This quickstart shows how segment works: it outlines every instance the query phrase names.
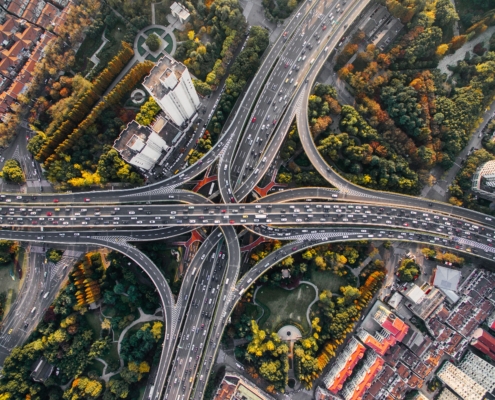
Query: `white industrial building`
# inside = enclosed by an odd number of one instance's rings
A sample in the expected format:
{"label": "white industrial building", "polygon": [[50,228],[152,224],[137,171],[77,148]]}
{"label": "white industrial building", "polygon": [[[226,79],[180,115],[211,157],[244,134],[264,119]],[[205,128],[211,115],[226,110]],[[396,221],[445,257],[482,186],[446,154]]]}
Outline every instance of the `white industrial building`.
{"label": "white industrial building", "polygon": [[187,67],[183,64],[177,61],[168,55],[164,55],[153,68],[150,73],[144,80],[143,85],[170,119],[179,127],[186,127],[197,115],[197,111],[200,106],[200,102]]}

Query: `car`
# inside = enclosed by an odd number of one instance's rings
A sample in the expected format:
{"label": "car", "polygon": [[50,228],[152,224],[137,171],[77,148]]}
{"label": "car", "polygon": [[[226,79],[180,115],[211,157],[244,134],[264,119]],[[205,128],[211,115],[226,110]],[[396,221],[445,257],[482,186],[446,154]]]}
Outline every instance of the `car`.
{"label": "car", "polygon": [[322,30],[326,30],[327,26],[325,25],[323,25]]}
{"label": "car", "polygon": [[226,213],[228,211],[226,209],[222,209],[221,211],[222,213]]}
{"label": "car", "polygon": [[292,251],[298,250],[297,249],[297,247],[292,247]]}
{"label": "car", "polygon": [[12,327],[8,332],[9,336],[13,331]]}
{"label": "car", "polygon": [[290,63],[286,63],[285,66],[285,68],[288,68],[289,64]]}
{"label": "car", "polygon": [[253,117],[251,122],[254,123],[256,122],[256,117]]}
{"label": "car", "polygon": [[233,220],[229,220],[230,225],[231,224],[234,224],[236,222]]}
{"label": "car", "polygon": [[52,216],[53,215],[52,212],[47,212],[46,215],[48,216]]}
{"label": "car", "polygon": [[58,199],[54,199],[53,201],[54,203],[58,203],[60,201]]}
{"label": "car", "polygon": [[88,198],[85,198],[84,201],[85,202],[89,202],[92,201]]}
{"label": "car", "polygon": [[36,225],[39,223],[35,220],[33,220],[32,223],[32,225]]}

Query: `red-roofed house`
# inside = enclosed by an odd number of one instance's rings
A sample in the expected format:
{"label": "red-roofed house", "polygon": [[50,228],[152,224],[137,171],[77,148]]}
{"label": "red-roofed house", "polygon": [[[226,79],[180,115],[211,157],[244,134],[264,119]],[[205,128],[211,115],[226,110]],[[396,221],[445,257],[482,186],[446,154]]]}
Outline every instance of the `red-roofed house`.
{"label": "red-roofed house", "polygon": [[0,114],[3,114],[9,111],[9,108],[12,103],[14,103],[15,99],[10,96],[7,92],[3,92],[1,93],[0,94]]}
{"label": "red-roofed house", "polygon": [[48,28],[54,22],[56,18],[60,13],[60,12],[57,7],[50,3],[46,3],[37,21],[37,24],[43,26],[41,27]]}
{"label": "red-roofed house", "polygon": [[63,10],[56,18],[55,16],[54,25],[55,25],[54,32],[58,34],[61,28],[65,22],[67,18],[68,14],[72,8],[72,2],[69,2],[69,5],[63,9]]}
{"label": "red-roofed house", "polygon": [[366,348],[358,341],[353,337],[352,337],[342,352],[338,357],[328,374],[325,376],[324,381],[326,386],[329,391],[335,394],[341,390],[345,381],[351,374],[355,366],[364,355]]}
{"label": "red-roofed house", "polygon": [[374,316],[375,321],[377,321],[380,325],[394,336],[398,342],[403,340],[409,330],[409,326],[406,324],[393,313],[384,307],[380,306]]}
{"label": "red-roofed house", "polygon": [[495,331],[495,312],[493,312],[487,319],[487,324],[489,327],[491,329]]}
{"label": "red-roofed house", "polygon": [[25,47],[32,47],[41,35],[42,33],[41,29],[30,24],[22,32],[18,32],[15,34],[16,40],[17,40],[23,43]]}
{"label": "red-roofed house", "polygon": [[15,34],[18,30],[20,25],[20,20],[16,19],[9,15],[7,15],[5,20],[3,24],[1,25],[0,26],[0,42],[8,42],[12,41]]}
{"label": "red-roofed house", "polygon": [[471,341],[471,345],[479,350],[488,356],[495,361],[495,338],[491,335],[481,328],[478,328],[472,335],[473,340]]}
{"label": "red-roofed house", "polygon": [[372,386],[373,382],[383,367],[385,361],[374,352],[368,352],[363,364],[363,366],[349,383],[345,387],[342,391],[342,394],[345,400],[358,400],[362,399],[366,391]]}
{"label": "red-roofed house", "polygon": [[358,331],[357,335],[365,345],[369,346],[379,354],[384,356],[390,347],[403,340],[409,329],[409,326],[402,321],[398,317],[383,306],[379,306],[379,307],[373,318],[384,329],[372,335],[363,329]]}

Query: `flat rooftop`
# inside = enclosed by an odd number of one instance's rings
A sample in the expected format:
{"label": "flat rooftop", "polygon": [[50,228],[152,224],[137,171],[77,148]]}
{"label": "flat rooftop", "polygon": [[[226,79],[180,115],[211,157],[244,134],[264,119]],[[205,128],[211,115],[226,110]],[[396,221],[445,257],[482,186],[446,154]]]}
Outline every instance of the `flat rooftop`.
{"label": "flat rooftop", "polygon": [[162,81],[169,77],[171,74],[175,74],[177,80],[181,80],[182,73],[186,70],[186,66],[167,55],[164,55],[155,65],[148,76],[144,80],[143,84],[152,94],[158,98],[163,98],[170,90],[162,84]]}

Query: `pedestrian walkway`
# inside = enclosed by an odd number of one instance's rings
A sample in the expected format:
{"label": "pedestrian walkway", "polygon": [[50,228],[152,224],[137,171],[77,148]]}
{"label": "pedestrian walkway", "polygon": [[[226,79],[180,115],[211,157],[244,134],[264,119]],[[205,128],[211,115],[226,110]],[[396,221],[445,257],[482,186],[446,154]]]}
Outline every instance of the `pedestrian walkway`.
{"label": "pedestrian walkway", "polygon": [[488,48],[488,42],[492,34],[495,33],[495,26],[490,26],[487,30],[475,38],[467,42],[453,54],[445,56],[439,63],[437,68],[448,76],[452,75],[452,71],[448,69],[448,65],[456,66],[458,61],[462,61],[464,58],[467,51],[472,52],[476,44],[483,42],[485,48]]}
{"label": "pedestrian walkway", "polygon": [[152,24],[139,31],[136,36],[133,45],[134,55],[121,72],[114,80],[104,94],[107,95],[124,77],[135,64],[140,62],[144,62],[149,55],[155,58],[162,57],[165,53],[166,43],[163,43],[160,49],[154,53],[147,51],[141,55],[139,52],[139,38],[143,36],[145,40],[148,36],[144,33],[152,29],[159,29],[165,31],[160,36],[163,42],[165,42],[164,37],[168,34],[172,40],[172,49],[169,53],[172,57],[175,53],[177,46],[175,35],[173,33],[173,28],[160,25]]}
{"label": "pedestrian walkway", "polygon": [[[140,323],[146,322],[157,321],[163,321],[163,317],[144,313],[141,308],[137,308],[140,314],[140,317],[127,326],[121,333],[117,342],[118,353],[120,361],[120,366],[118,370],[113,372],[106,373],[108,365],[103,359],[97,357],[96,359],[104,365],[103,373],[101,377],[107,383],[111,377],[120,373],[121,370],[124,366],[124,362],[120,356],[121,348],[121,343],[129,329]],[[101,316],[104,316],[103,312]]]}
{"label": "pedestrian walkway", "polygon": [[[94,65],[92,69],[93,69],[99,64],[100,60],[97,56],[97,55],[109,41],[105,36],[104,34],[105,32],[105,30],[104,30],[101,36],[102,40],[102,44],[100,46],[91,57],[90,60],[91,61],[92,61]],[[91,71],[87,73],[89,74]]]}

